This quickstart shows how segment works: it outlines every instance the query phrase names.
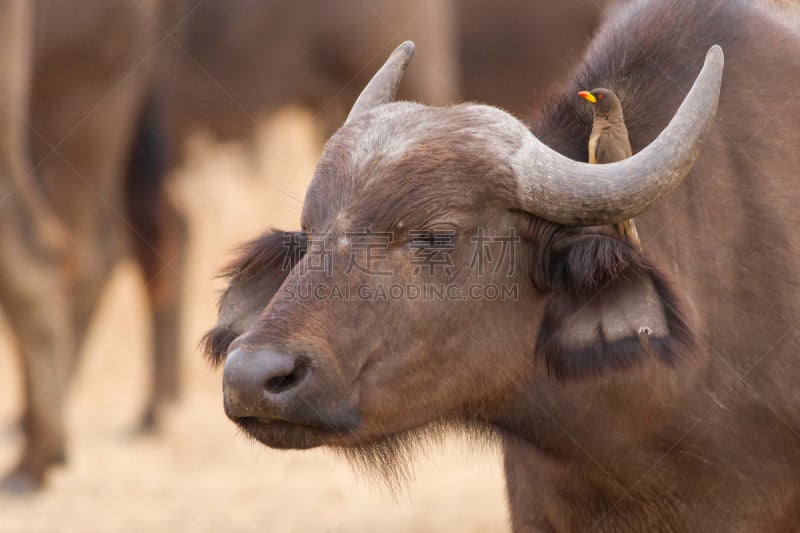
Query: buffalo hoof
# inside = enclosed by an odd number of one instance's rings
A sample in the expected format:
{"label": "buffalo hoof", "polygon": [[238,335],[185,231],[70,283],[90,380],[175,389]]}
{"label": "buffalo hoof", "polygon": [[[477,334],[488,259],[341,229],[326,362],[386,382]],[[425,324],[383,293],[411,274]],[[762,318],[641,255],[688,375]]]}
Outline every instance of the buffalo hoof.
{"label": "buffalo hoof", "polygon": [[39,476],[20,470],[9,474],[0,480],[0,494],[21,495],[31,494],[41,489],[44,484],[43,476]]}

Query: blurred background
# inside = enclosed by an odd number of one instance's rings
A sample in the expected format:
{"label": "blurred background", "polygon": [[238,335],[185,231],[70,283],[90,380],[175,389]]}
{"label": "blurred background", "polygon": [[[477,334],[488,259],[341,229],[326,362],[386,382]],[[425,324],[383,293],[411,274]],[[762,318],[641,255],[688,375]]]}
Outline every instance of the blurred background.
{"label": "blurred background", "polygon": [[[608,0],[302,0],[8,0],[0,5],[0,309],[0,476],[12,472],[0,493],[0,532],[98,531],[503,531],[508,529],[500,450],[454,437],[416,460],[416,479],[397,492],[363,478],[326,451],[276,452],[246,440],[223,415],[220,372],[206,366],[196,346],[216,319],[216,299],[224,284],[215,277],[238,244],[270,227],[296,230],[306,188],[325,139],[338,127],[361,88],[397,44],[411,38],[418,46],[399,96],[437,105],[472,100],[498,105],[526,120],[577,60],[612,2]],[[53,465],[60,447],[40,444],[63,414],[67,462]]]}

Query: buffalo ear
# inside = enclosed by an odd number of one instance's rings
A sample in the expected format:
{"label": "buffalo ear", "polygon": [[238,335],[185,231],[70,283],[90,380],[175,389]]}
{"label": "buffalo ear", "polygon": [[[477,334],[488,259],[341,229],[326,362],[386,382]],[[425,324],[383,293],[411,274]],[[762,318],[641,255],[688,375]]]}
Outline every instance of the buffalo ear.
{"label": "buffalo ear", "polygon": [[604,374],[609,371],[629,368],[653,357],[672,366],[683,356],[696,353],[696,344],[690,321],[678,294],[666,275],[657,270],[644,255],[623,241],[603,234],[585,234],[572,239],[559,250],[554,251],[550,257],[551,295],[546,304],[536,349],[537,356],[544,359],[549,372],[562,381]]}
{"label": "buffalo ear", "polygon": [[212,364],[217,365],[224,361],[228,347],[232,341],[249,329],[280,287],[291,269],[299,262],[306,250],[306,235],[301,232],[285,232],[278,230],[272,230],[241,246],[238,251],[238,258],[228,265],[222,275],[230,283],[220,298],[217,324],[205,336],[202,342],[205,353]]}

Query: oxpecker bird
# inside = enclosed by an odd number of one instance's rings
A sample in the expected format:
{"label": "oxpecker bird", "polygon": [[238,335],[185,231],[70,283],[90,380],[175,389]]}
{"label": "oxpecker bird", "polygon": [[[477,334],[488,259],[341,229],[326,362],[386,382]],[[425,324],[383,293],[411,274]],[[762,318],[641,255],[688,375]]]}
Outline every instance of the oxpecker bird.
{"label": "oxpecker bird", "polygon": [[[581,91],[577,94],[593,104],[594,118],[588,146],[589,162],[593,164],[601,164],[617,162],[630,157],[632,153],[627,130],[624,122],[622,109],[619,99],[610,89],[598,88],[590,91]],[[617,231],[625,238],[640,250],[641,245],[633,219],[628,219],[615,224]]]}

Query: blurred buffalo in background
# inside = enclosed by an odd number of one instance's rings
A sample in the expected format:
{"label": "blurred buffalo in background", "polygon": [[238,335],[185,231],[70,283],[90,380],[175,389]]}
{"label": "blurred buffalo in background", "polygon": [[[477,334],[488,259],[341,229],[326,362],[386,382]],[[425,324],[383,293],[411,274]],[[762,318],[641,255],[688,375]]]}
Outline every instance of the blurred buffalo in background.
{"label": "blurred buffalo in background", "polygon": [[558,2],[523,0],[498,0],[494,2],[479,0],[458,0],[459,50],[463,100],[483,102],[501,107],[523,119],[529,118],[555,80],[568,74],[570,68],[576,64],[608,7],[614,4],[621,4],[623,0],[562,0]]}
{"label": "blurred buffalo in background", "polygon": [[538,0],[427,0],[398,1],[388,0],[340,0],[336,2],[313,0],[296,3],[274,0],[190,0],[193,13],[185,28],[183,50],[168,77],[174,81],[166,98],[173,139],[184,139],[188,133],[205,127],[221,139],[242,138],[258,119],[292,102],[307,105],[317,114],[325,139],[338,128],[358,94],[357,88],[363,86],[388,52],[406,38],[416,41],[418,53],[410,66],[398,98],[440,105],[462,101],[480,101],[500,106],[520,116],[528,115],[554,80],[565,75],[588,43],[606,8],[616,0],[566,0],[557,3]]}
{"label": "blurred buffalo in background", "polygon": [[[152,52],[157,49],[158,0],[107,2],[10,0],[0,3],[0,198],[0,303],[9,322],[24,371],[25,403],[21,421],[26,444],[17,468],[3,482],[3,488],[21,492],[40,486],[48,465],[64,460],[64,433],[62,417],[66,386],[103,286],[124,247],[126,230],[139,231],[124,216],[123,182],[137,117],[148,87]],[[161,283],[152,283],[147,285],[151,298],[166,298],[155,293]]]}
{"label": "blurred buffalo in background", "polygon": [[276,0],[188,0],[190,16],[182,36],[184,40],[171,71],[165,73],[172,83],[165,97],[171,139],[180,141],[197,129],[207,129],[220,139],[238,139],[250,133],[257,120],[289,104],[303,104],[315,112],[326,137],[338,127],[358,94],[358,87],[369,80],[369,73],[380,64],[381,58],[402,40],[412,37],[421,40],[429,51],[419,57],[421,63],[409,69],[409,83],[400,96],[409,99],[431,101],[442,105],[459,100],[458,60],[454,10],[457,4],[447,0],[412,0],[401,2],[390,0],[305,0],[299,3]]}
{"label": "blurred buffalo in background", "polygon": [[25,406],[21,421],[26,443],[17,467],[2,481],[2,489],[20,492],[40,487],[49,466],[65,459],[62,405],[98,300],[116,263],[131,254],[140,265],[150,307],[153,336],[153,375],[140,427],[146,430],[156,427],[161,406],[177,396],[182,266],[188,227],[178,202],[168,192],[168,175],[182,162],[184,142],[192,133],[204,129],[220,139],[247,139],[260,119],[291,103],[310,107],[325,137],[337,128],[371,73],[397,42],[413,38],[420,50],[404,81],[400,97],[437,105],[464,100],[482,100],[526,116],[554,78],[567,72],[571,58],[578,56],[609,1],[532,2],[505,0],[489,4],[477,1],[308,0],[302,3],[248,0],[122,0],[111,2],[80,0],[8,0],[0,5],[0,301],[15,340],[24,374]]}

